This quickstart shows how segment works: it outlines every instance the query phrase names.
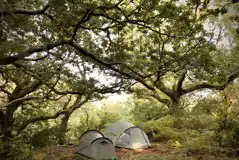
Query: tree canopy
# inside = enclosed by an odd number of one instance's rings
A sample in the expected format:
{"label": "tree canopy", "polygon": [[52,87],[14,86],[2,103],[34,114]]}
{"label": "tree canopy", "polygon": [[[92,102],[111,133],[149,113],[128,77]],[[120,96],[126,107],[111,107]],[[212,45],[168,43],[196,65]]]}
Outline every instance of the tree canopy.
{"label": "tree canopy", "polygon": [[[0,94],[2,100],[0,108],[0,137],[10,137],[30,124],[37,121],[56,118],[65,113],[70,113],[69,108],[58,107],[57,112],[52,115],[37,116],[31,116],[23,121],[16,121],[15,115],[20,108],[31,107],[37,109],[38,105],[32,105],[33,102],[39,105],[44,102],[54,102],[71,95],[81,96],[83,101],[97,98],[106,93],[117,93],[123,91],[135,92],[156,98],[160,102],[170,108],[177,106],[182,95],[205,88],[222,90],[239,75],[236,55],[238,44],[232,50],[220,47],[220,41],[228,38],[221,34],[220,26],[215,22],[219,15],[227,14],[227,10],[233,3],[229,2],[221,6],[214,8],[210,7],[209,1],[188,1],[183,2],[175,0],[168,1],[126,0],[105,0],[101,1],[91,0],[21,0],[17,1],[11,0],[0,1],[0,11],[1,15],[0,22],[0,68],[1,78]],[[231,14],[231,18],[238,30],[238,15]],[[238,33],[234,32],[234,40],[238,37]],[[211,29],[208,24],[213,25]],[[100,77],[106,78],[102,81]]]}

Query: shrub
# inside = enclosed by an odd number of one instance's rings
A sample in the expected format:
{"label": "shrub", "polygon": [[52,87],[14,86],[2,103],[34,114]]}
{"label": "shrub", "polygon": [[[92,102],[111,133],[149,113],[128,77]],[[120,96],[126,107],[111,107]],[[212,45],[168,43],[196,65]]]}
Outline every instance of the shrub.
{"label": "shrub", "polygon": [[55,145],[58,144],[59,131],[58,127],[53,127],[51,128],[46,128],[42,130],[35,133],[31,138],[31,144],[35,147],[43,147],[51,145]]}
{"label": "shrub", "polygon": [[15,138],[2,143],[0,143],[0,159],[7,160],[32,160],[33,158],[33,154],[31,145],[25,143],[19,138]]}

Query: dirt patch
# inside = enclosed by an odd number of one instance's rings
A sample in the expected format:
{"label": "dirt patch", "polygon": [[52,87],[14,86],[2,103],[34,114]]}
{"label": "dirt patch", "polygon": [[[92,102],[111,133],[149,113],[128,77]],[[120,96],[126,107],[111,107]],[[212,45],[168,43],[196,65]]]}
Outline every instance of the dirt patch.
{"label": "dirt patch", "polygon": [[[38,160],[80,160],[85,159],[87,158],[78,157],[81,155],[76,154],[75,151],[76,151],[76,147],[75,145],[71,146],[61,146],[57,145],[59,146],[49,146],[36,151],[35,155],[35,159]],[[147,155],[154,154],[161,155],[165,155],[170,153],[170,150],[166,145],[162,144],[156,144],[158,145],[154,145],[150,148],[142,149],[132,150],[121,148],[116,148],[116,152],[118,157],[124,157],[124,155],[129,155],[127,154],[133,155],[137,155],[141,154],[146,156]]]}
{"label": "dirt patch", "polygon": [[77,154],[75,153],[76,149],[76,146],[51,146],[40,149],[36,152],[35,157],[36,160],[76,160],[77,158]]}
{"label": "dirt patch", "polygon": [[116,148],[116,152],[118,156],[128,153],[137,154],[167,154],[171,152],[171,147],[170,149],[167,145],[161,144],[162,145],[156,144],[158,145],[153,145],[151,148],[141,149],[132,150],[128,149],[120,148]]}

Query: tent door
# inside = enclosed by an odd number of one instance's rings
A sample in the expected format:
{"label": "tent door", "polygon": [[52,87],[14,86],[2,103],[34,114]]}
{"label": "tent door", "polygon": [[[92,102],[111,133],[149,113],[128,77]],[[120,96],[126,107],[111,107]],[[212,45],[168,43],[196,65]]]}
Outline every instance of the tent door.
{"label": "tent door", "polygon": [[132,145],[133,150],[134,149],[145,148],[149,147],[149,143],[148,142],[146,138],[145,140],[145,136],[143,132],[140,128],[132,128],[128,130],[131,132],[130,133],[130,137]]}
{"label": "tent door", "polygon": [[118,139],[116,143],[116,146],[124,148],[128,148],[131,149],[132,147],[130,136],[130,133],[126,131],[126,132],[123,133]]}

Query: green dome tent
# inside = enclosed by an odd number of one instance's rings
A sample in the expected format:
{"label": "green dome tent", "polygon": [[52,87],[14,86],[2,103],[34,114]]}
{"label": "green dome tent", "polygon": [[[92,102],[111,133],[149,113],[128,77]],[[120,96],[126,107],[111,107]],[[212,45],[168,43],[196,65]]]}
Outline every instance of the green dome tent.
{"label": "green dome tent", "polygon": [[151,145],[146,134],[145,133],[142,129],[128,122],[123,120],[120,120],[112,124],[107,128],[103,131],[104,136],[112,140],[114,146],[123,148],[134,149],[139,149],[151,147]]}
{"label": "green dome tent", "polygon": [[76,153],[80,154],[93,159],[98,160],[114,159],[117,157],[115,151],[115,149],[111,140],[105,137],[104,136],[102,133],[97,130],[88,130],[82,134],[80,138],[80,142],[78,147],[76,151]]}

